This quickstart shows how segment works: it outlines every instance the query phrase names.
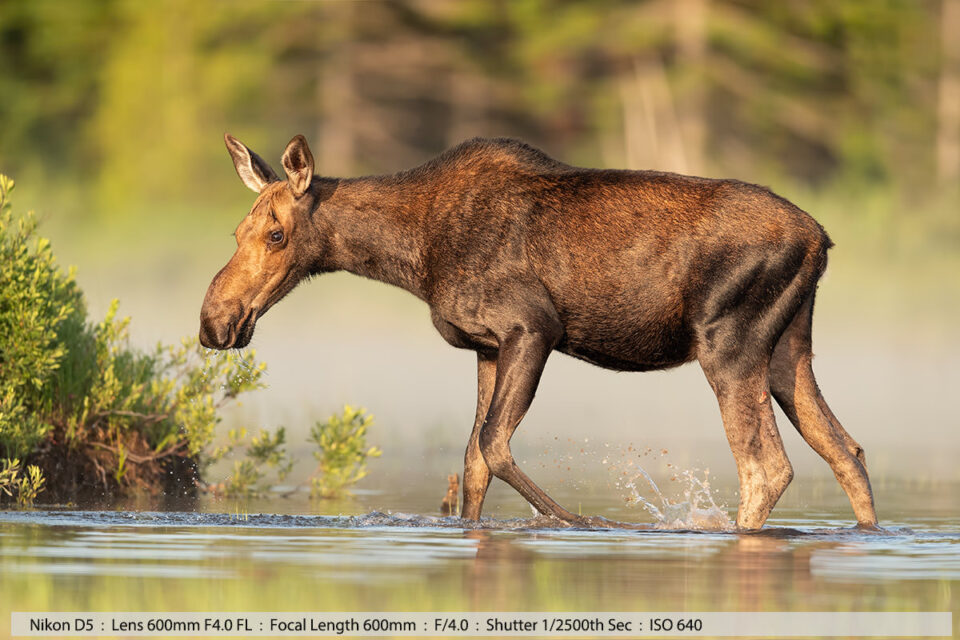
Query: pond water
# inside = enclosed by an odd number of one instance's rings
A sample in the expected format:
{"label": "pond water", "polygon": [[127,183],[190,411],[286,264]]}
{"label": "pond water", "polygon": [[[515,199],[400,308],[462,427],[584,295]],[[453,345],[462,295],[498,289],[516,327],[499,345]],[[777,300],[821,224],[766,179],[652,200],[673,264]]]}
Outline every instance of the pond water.
{"label": "pond water", "polygon": [[[200,501],[183,510],[157,511],[56,509],[0,512],[0,632],[8,633],[11,611],[792,611],[953,611],[955,637],[960,617],[960,523],[957,518],[957,485],[940,485],[918,501],[916,490],[884,491],[884,532],[864,533],[851,528],[849,507],[839,502],[820,509],[790,503],[779,508],[763,534],[737,534],[729,531],[623,530],[582,530],[559,528],[520,509],[482,520],[480,526],[428,514],[436,496],[397,497],[384,490],[361,492],[354,500],[331,507],[348,515],[317,515],[318,505],[300,497],[243,503]],[[645,512],[592,503],[585,506],[606,517],[643,520]],[[384,504],[400,505],[410,511],[368,511]]]}

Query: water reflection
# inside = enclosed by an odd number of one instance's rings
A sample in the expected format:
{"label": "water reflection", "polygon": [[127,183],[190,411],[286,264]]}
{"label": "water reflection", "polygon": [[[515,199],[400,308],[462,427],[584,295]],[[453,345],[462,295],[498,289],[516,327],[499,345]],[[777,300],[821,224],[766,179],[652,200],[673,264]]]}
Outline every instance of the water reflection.
{"label": "water reflection", "polygon": [[836,528],[821,530],[800,519],[787,524],[806,531],[800,535],[742,535],[715,532],[607,531],[529,528],[530,520],[487,521],[482,529],[465,529],[457,519],[381,514],[339,517],[174,513],[0,512],[0,616],[15,610],[240,610],[564,610],[568,611],[957,610],[960,588],[960,533],[955,529],[924,529],[919,522],[905,522],[916,530],[895,529],[879,536]]}

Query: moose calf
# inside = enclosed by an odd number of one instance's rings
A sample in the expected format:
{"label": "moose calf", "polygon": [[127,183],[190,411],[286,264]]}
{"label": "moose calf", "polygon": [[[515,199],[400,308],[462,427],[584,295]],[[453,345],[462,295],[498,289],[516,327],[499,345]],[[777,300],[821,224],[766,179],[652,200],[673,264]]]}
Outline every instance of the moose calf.
{"label": "moose calf", "polygon": [[808,444],[828,462],[848,496],[860,526],[873,527],[877,521],[863,450],[841,425],[820,394],[811,366],[811,324],[815,293],[831,243],[821,226],[805,212],[764,188],[734,180],[706,179],[659,172],[585,169],[566,165],[516,139],[472,139],[416,168],[391,175],[343,179],[314,176],[314,159],[303,136],[294,137],[281,157],[286,180],[236,138],[224,136],[240,179],[260,196],[236,230],[237,252],[212,280],[201,310],[200,342],[207,347],[226,349],[248,345],[258,319],[306,277],[340,269],[404,288],[427,303],[436,329],[451,346],[476,351],[479,383],[476,416],[464,459],[462,518],[478,519],[492,475],[508,483],[541,513],[571,523],[590,524],[557,504],[518,467],[508,442],[531,403],[547,358],[554,349],[599,366],[620,371],[657,371],[697,360],[717,397],[726,434],[738,467],[740,499],[736,525],[743,529],[760,529],[794,474],[773,417],[772,395]]}

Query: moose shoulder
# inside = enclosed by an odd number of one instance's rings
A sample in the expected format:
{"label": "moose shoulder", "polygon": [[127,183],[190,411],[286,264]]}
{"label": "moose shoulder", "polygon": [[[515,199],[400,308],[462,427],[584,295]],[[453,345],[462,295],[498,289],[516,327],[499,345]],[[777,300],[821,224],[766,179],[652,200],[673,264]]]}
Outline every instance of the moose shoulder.
{"label": "moose shoulder", "polygon": [[830,464],[863,527],[877,523],[863,450],[843,428],[820,394],[811,367],[811,323],[816,285],[825,268],[830,240],[815,219],[767,189],[733,180],[715,180],[648,171],[593,170],[568,166],[517,140],[473,139],[414,169],[387,176],[340,179],[313,176],[313,157],[302,135],[291,140],[281,159],[287,180],[281,180],[262,159],[228,134],[225,140],[240,178],[260,196],[236,230],[237,252],[211,282],[201,312],[200,342],[214,348],[244,347],[250,341],[257,319],[308,275],[341,269],[402,287],[427,302],[436,328],[451,345],[478,353],[478,405],[465,457],[462,516],[477,519],[492,475],[510,484],[541,513],[572,523],[588,522],[559,506],[518,468],[509,448],[510,439],[533,398],[546,360],[554,349],[608,369],[635,371],[664,369],[697,359],[717,396],[726,433],[737,464],[740,486],[738,528],[760,528],[793,476],[774,418],[771,394],[806,441]]}

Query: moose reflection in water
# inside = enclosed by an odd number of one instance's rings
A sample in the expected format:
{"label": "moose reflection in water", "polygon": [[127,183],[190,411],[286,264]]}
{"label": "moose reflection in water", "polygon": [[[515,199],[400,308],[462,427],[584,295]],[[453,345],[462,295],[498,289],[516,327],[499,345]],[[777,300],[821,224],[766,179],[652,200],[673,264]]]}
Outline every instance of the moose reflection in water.
{"label": "moose reflection in water", "polygon": [[341,269],[401,287],[428,303],[436,330],[453,346],[476,351],[479,377],[476,417],[464,459],[462,518],[478,519],[492,475],[508,483],[542,514],[585,527],[608,522],[576,515],[557,504],[516,465],[508,443],[533,399],[544,366],[553,349],[615,371],[649,371],[698,361],[717,397],[726,433],[739,470],[740,501],[736,524],[741,529],[760,529],[794,475],[772,413],[772,395],[808,444],[827,461],[848,496],[860,527],[876,527],[877,521],[863,450],[841,425],[822,397],[812,372],[811,327],[815,293],[831,242],[815,219],[765,188],[733,180],[706,179],[659,172],[582,169],[564,164],[517,140],[474,138],[418,167],[392,175],[342,179],[314,176],[314,159],[303,136],[294,137],[281,157],[286,179],[282,181],[267,163],[232,136],[224,136],[240,179],[260,196],[236,230],[237,252],[212,280],[201,310],[200,341],[207,347],[226,349],[248,345],[258,318],[308,276]]}

